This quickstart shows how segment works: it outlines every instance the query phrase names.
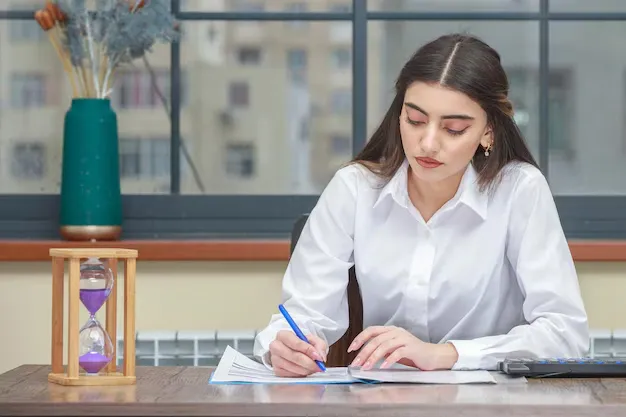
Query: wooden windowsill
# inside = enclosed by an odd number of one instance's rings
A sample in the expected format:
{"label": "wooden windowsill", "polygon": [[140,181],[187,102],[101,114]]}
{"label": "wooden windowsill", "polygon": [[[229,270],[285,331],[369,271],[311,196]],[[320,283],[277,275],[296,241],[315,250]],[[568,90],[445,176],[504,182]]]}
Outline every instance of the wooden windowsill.
{"label": "wooden windowsill", "polygon": [[[288,240],[124,240],[112,242],[72,242],[52,240],[0,240],[0,261],[50,261],[49,248],[86,247],[114,247],[130,249],[135,249],[139,251],[139,260],[160,261],[287,261],[289,257],[290,244]],[[603,241],[581,240],[569,242],[574,260],[578,262],[599,262],[626,261],[626,241]]]}

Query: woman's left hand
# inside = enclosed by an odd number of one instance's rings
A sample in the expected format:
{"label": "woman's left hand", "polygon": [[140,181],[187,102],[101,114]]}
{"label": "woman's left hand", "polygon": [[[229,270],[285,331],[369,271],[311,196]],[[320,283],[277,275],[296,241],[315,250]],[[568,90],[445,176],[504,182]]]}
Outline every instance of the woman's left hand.
{"label": "woman's left hand", "polygon": [[440,344],[426,343],[414,336],[404,329],[393,326],[373,326],[366,329],[355,338],[347,351],[349,352],[358,350],[364,346],[350,366],[362,366],[362,370],[368,370],[381,359],[385,359],[380,368],[387,368],[397,362],[406,365],[418,368],[422,370],[451,369],[458,359],[458,354],[454,346],[449,343]]}

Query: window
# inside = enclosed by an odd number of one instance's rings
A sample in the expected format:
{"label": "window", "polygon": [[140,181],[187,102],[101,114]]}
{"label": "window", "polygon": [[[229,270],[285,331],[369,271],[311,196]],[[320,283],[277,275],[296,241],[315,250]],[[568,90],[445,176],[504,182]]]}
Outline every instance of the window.
{"label": "window", "polygon": [[36,22],[32,21],[16,20],[10,22],[9,27],[10,27],[9,34],[10,40],[13,42],[24,42],[28,41],[35,42],[39,42],[46,39],[46,34]]}
{"label": "window", "polygon": [[226,167],[226,172],[229,176],[237,178],[248,178],[255,175],[255,169],[254,146],[251,144],[227,144]]}
{"label": "window", "polygon": [[242,47],[237,50],[237,60],[239,64],[246,65],[258,65],[261,60],[261,52],[260,48],[256,47]]}
{"label": "window", "polygon": [[347,69],[351,68],[351,52],[349,48],[342,47],[333,49],[331,56],[331,64],[334,69]]}
{"label": "window", "polygon": [[333,135],[331,138],[331,148],[333,154],[338,155],[350,154],[352,148],[351,137],[344,135]]}
{"label": "window", "polygon": [[120,174],[122,179],[129,178],[133,178],[156,179],[170,176],[170,142],[169,138],[153,138],[137,139],[122,138],[120,141]]}
{"label": "window", "polygon": [[[549,0],[409,0],[228,0],[224,1],[179,1],[177,18],[186,37],[179,45],[155,44],[148,57],[167,105],[165,109],[141,59],[133,62],[116,75],[112,100],[118,116],[120,163],[128,217],[124,219],[125,237],[216,236],[287,237],[297,216],[310,211],[331,175],[360,150],[380,121],[393,96],[393,85],[403,62],[420,45],[444,33],[461,31],[476,34],[498,50],[507,69],[524,70],[510,85],[516,119],[547,176],[568,238],[626,238],[626,165],[625,110],[626,62],[619,41],[626,36],[626,13],[615,13],[626,10],[621,1]],[[5,169],[0,177],[0,193],[40,193],[29,198],[11,195],[11,205],[0,205],[0,218],[27,222],[33,237],[54,236],[57,219],[49,208],[58,202],[59,168],[62,157],[62,120],[69,103],[67,78],[51,46],[36,23],[23,18],[41,7],[41,1],[13,0],[7,13],[0,13],[0,141]],[[274,18],[268,14],[289,12],[294,19]],[[172,83],[172,69],[180,71],[180,83]],[[548,41],[548,63],[539,48]],[[0,224],[0,238],[12,233]],[[444,21],[442,13],[454,13],[454,19]],[[543,64],[548,64],[548,79],[543,80]],[[171,146],[178,146],[182,152],[170,155]],[[20,188],[26,177],[37,179]],[[38,138],[30,144],[15,139]],[[547,3],[548,13],[537,13]],[[168,228],[163,228],[162,218],[168,218]],[[266,12],[269,18],[256,18]]]}
{"label": "window", "polygon": [[46,76],[42,74],[32,73],[14,73],[11,78],[11,106],[14,108],[21,108],[42,107],[46,105]]}
{"label": "window", "polygon": [[350,91],[346,89],[337,89],[332,91],[331,98],[331,104],[330,108],[334,113],[343,114],[349,114],[352,109],[352,95]]}
{"label": "window", "polygon": [[39,143],[20,143],[13,146],[13,153],[11,161],[11,170],[12,174],[15,178],[32,180],[33,179],[41,179],[44,177],[45,169],[45,149],[43,144]]}
{"label": "window", "polygon": [[[332,42],[342,42],[351,39],[352,35],[352,23],[348,21],[341,21],[337,22],[333,22],[330,27],[329,38]],[[347,13],[351,12],[351,7],[349,3],[337,3],[331,5],[330,10],[331,12],[342,13]]]}
{"label": "window", "polygon": [[287,69],[289,77],[292,81],[300,83],[305,82],[307,75],[308,58],[308,54],[306,50],[299,48],[294,48],[287,50]]}
{"label": "window", "polygon": [[231,107],[236,108],[244,108],[248,107],[249,103],[249,85],[245,82],[232,82],[229,86],[229,103]]}
{"label": "window", "polygon": [[[548,104],[551,123],[549,125],[549,140],[548,145],[550,150],[559,153],[566,158],[574,158],[571,131],[571,115],[573,111],[572,100],[571,71],[554,68],[550,70],[549,79],[549,91]],[[538,93],[539,75],[536,69],[507,68],[510,87],[509,96],[513,104],[515,113],[515,119],[523,135],[536,155],[539,151],[538,144],[539,115],[537,110],[539,101]]]}
{"label": "window", "polygon": [[161,101],[158,95],[160,91],[169,101],[170,87],[170,77],[169,70],[159,69],[155,70],[156,83],[158,90],[154,85],[150,73],[144,69],[139,70],[122,70],[118,77],[119,81],[113,90],[112,99],[120,108],[140,108],[161,107]]}
{"label": "window", "polygon": [[[308,9],[306,3],[302,2],[297,2],[293,3],[288,3],[284,11],[292,13],[305,13]],[[301,29],[308,26],[308,22],[304,20],[291,20],[286,22],[287,26],[293,29]]]}

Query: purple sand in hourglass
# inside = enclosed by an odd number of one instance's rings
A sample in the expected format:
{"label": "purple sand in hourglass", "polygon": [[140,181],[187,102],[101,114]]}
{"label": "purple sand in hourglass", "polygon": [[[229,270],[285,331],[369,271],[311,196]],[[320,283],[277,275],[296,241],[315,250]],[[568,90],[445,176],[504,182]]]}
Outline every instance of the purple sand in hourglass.
{"label": "purple sand in hourglass", "polygon": [[79,363],[80,367],[90,374],[94,374],[98,373],[101,369],[107,365],[110,360],[111,359],[99,353],[95,352],[89,352],[79,357]]}
{"label": "purple sand in hourglass", "polygon": [[110,292],[110,289],[105,288],[103,289],[80,289],[80,299],[91,315],[94,315],[101,307],[106,300]]}

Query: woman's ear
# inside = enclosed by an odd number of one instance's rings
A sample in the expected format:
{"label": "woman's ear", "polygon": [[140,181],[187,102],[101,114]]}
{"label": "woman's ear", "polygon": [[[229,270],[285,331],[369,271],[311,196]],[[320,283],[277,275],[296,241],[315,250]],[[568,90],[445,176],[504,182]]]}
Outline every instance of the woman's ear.
{"label": "woman's ear", "polygon": [[487,128],[481,139],[480,144],[481,144],[483,148],[487,149],[493,146],[493,132],[491,128]]}

